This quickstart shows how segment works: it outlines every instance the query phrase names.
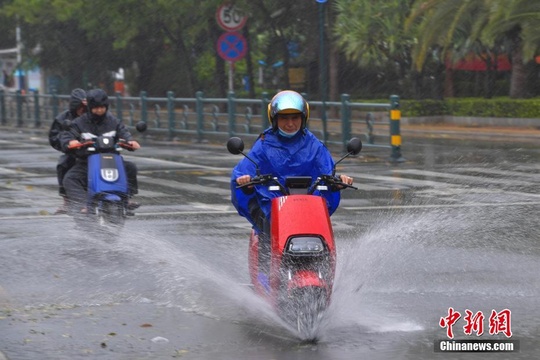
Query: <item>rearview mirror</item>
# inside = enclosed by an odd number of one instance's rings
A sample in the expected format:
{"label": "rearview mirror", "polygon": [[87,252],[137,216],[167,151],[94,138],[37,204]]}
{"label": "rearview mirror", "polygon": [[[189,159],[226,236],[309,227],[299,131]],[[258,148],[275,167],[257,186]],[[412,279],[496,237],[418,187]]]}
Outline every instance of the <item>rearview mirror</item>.
{"label": "rearview mirror", "polygon": [[146,131],[147,129],[147,123],[142,121],[141,121],[136,124],[136,130],[141,133]]}
{"label": "rearview mirror", "polygon": [[227,148],[230,153],[236,155],[241,153],[244,149],[244,145],[243,140],[238,137],[233,137],[228,140],[227,144]]}
{"label": "rearview mirror", "polygon": [[362,143],[360,139],[358,138],[351,138],[347,144],[347,152],[353,154],[351,155],[356,155],[361,152],[362,147]]}

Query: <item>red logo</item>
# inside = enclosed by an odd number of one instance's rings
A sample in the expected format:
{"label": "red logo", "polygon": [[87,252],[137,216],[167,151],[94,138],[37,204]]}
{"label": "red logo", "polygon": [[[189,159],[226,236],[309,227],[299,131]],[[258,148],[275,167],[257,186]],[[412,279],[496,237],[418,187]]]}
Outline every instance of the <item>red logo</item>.
{"label": "red logo", "polygon": [[451,306],[448,310],[448,316],[445,317],[440,319],[439,325],[443,328],[447,327],[447,336],[448,338],[453,339],[454,337],[452,327],[457,321],[461,316],[461,314],[453,309]]}
{"label": "red logo", "polygon": [[502,332],[505,336],[509,338],[512,336],[511,325],[511,310],[505,309],[497,313],[495,310],[492,310],[489,320],[489,334],[494,335]]}

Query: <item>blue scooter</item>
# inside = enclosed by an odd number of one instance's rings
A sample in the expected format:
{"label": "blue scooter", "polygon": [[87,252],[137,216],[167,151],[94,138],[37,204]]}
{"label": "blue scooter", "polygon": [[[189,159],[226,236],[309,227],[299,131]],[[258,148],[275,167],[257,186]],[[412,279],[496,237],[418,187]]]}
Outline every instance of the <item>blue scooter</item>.
{"label": "blue scooter", "polygon": [[[105,134],[77,145],[70,149],[84,149],[90,153],[88,159],[87,212],[87,216],[75,216],[75,221],[80,225],[89,226],[88,218],[94,220],[89,223],[94,224],[103,230],[116,231],[122,228],[129,213],[128,205],[129,201],[129,190],[127,177],[123,159],[120,153],[123,149],[135,151],[123,138],[116,141],[114,137]],[[140,133],[146,130],[146,124],[142,122],[135,126]]]}

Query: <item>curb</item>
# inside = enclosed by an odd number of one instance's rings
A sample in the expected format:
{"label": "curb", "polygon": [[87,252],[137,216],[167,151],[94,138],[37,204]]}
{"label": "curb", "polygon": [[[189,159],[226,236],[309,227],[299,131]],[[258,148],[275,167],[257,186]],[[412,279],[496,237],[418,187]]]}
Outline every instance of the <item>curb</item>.
{"label": "curb", "polygon": [[[460,140],[477,140],[529,142],[540,140],[540,128],[485,126],[472,126],[452,124],[439,124],[435,125],[417,124],[400,124],[400,130],[402,137],[419,138],[451,139]],[[179,136],[173,140],[160,139],[159,137],[153,137],[146,138],[144,135],[138,134],[141,140],[157,144],[167,144],[176,143],[207,148],[216,145],[223,146],[226,141],[226,137],[219,139],[210,138],[199,143],[195,142],[188,136]],[[47,141],[47,136],[48,128],[15,127],[7,125],[0,125],[0,130],[5,131],[14,131],[18,133],[24,133],[43,137],[44,141]],[[375,133],[374,136],[387,136],[387,134],[381,134]]]}
{"label": "curb", "polygon": [[439,138],[477,140],[510,141],[527,142],[540,140],[540,130],[536,128],[500,127],[483,127],[461,126],[434,126],[418,125],[414,126],[410,125],[405,125],[401,127],[401,133],[407,137],[422,138]]}

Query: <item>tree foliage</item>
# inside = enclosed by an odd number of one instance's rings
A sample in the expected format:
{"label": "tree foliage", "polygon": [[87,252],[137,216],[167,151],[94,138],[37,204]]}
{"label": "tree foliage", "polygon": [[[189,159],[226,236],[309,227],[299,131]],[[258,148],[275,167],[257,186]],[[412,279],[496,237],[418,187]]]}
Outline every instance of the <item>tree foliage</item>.
{"label": "tree foliage", "polygon": [[510,89],[510,97],[526,97],[525,88],[526,73],[524,64],[532,61],[540,43],[537,31],[540,18],[540,6],[539,2],[519,0],[514,1],[496,0],[430,0],[428,1],[416,1],[406,25],[419,21],[418,44],[413,54],[414,60],[417,69],[422,68],[428,53],[435,47],[439,46],[443,49],[442,54],[443,58],[450,56],[461,58],[468,52],[487,53],[497,53],[505,50],[512,62],[512,73]]}
{"label": "tree foliage", "polygon": [[408,1],[395,0],[389,1],[351,0],[339,0],[334,3],[337,14],[336,24],[333,30],[337,36],[337,42],[349,58],[357,61],[363,65],[373,65],[377,66],[384,65],[389,61],[396,61],[402,63],[409,63],[410,48],[414,38],[403,31],[403,23],[409,11]]}
{"label": "tree foliage", "polygon": [[[227,89],[227,67],[216,51],[217,38],[225,31],[216,24],[215,13],[224,0],[193,1],[189,0],[120,1],[96,0],[91,2],[80,0],[0,0],[0,48],[15,47],[15,24],[19,23],[23,34],[25,66],[30,67],[36,64],[62,80],[64,93],[73,87],[110,86],[113,72],[123,67],[132,95],[144,90],[151,96],[163,96],[168,89],[178,96],[191,96],[199,89],[211,96],[225,96]],[[530,63],[540,44],[540,2],[527,0],[389,0],[383,1],[361,0],[336,0],[326,3],[327,13],[324,23],[328,52],[337,48],[338,61],[331,61],[331,77],[340,72],[349,76],[342,77],[340,92],[346,91],[359,73],[369,87],[384,89],[394,88],[403,95],[413,89],[420,98],[427,95],[426,89],[444,79],[444,67],[447,57],[458,59],[472,51],[478,54],[508,52],[513,64],[511,95],[517,97],[524,96],[525,64]],[[314,1],[266,0],[232,0],[249,17],[242,34],[247,38],[249,51],[246,58],[235,63],[237,79],[246,74],[250,80],[250,96],[254,96],[255,80],[259,61],[266,62],[265,73],[273,73],[272,86],[276,88],[290,87],[289,68],[301,67],[307,70],[306,91],[317,92],[319,57],[319,3]],[[431,91],[429,96],[436,96],[437,91]]]}

